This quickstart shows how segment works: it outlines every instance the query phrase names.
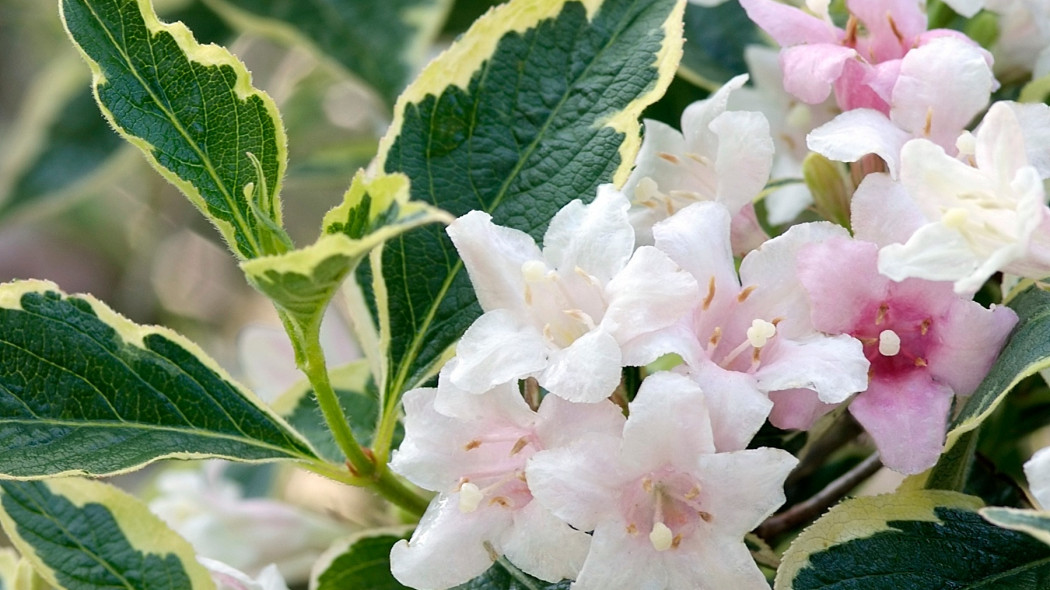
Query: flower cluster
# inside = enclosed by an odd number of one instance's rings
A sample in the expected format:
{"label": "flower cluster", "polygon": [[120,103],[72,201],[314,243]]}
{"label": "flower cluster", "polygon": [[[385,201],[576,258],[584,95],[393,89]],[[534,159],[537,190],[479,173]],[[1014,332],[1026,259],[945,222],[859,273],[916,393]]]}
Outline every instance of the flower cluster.
{"label": "flower cluster", "polygon": [[[392,550],[393,573],[402,583],[421,589],[449,588],[478,576],[500,557],[544,581],[572,580],[574,589],[768,588],[743,539],[784,502],[783,483],[798,461],[783,449],[757,448],[752,438],[767,421],[779,429],[807,429],[840,405],[865,429],[886,467],[904,474],[920,474],[938,461],[953,405],[977,389],[1018,319],[1012,310],[974,302],[974,293],[997,272],[1040,280],[1050,274],[1050,215],[1043,181],[1050,175],[1050,106],[989,101],[997,84],[992,54],[957,31],[927,29],[926,13],[918,0],[848,0],[845,28],[834,25],[824,2],[808,2],[809,12],[770,0],[739,0],[750,16],[782,46],[778,70],[750,89],[741,75],[684,112],[681,131],[650,120],[634,170],[623,187],[601,186],[591,202],[573,201],[552,219],[541,246],[520,231],[499,226],[484,212],[471,212],[448,227],[485,313],[466,332],[434,388],[412,390],[404,398],[406,437],[390,466],[418,486],[438,493],[412,537]],[[770,228],[754,209],[773,173],[799,169],[800,153],[784,153],[785,108],[796,113],[791,132],[808,134],[802,143],[828,159],[854,164],[848,228],[823,220]],[[790,221],[799,210],[798,199],[777,211],[775,222]],[[975,3],[956,2],[961,12],[980,9]],[[762,63],[761,52],[750,52],[752,65]],[[745,103],[764,110],[732,110]]]}

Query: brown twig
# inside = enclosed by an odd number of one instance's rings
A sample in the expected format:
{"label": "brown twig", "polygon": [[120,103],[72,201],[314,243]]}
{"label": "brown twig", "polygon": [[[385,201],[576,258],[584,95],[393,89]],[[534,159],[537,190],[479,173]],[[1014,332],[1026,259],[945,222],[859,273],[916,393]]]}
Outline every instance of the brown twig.
{"label": "brown twig", "polygon": [[770,517],[756,529],[756,534],[767,541],[808,521],[813,520],[827,509],[847,495],[851,490],[874,474],[882,465],[877,451],[844,474],[831,482],[822,490],[809,499],[793,506],[785,511]]}

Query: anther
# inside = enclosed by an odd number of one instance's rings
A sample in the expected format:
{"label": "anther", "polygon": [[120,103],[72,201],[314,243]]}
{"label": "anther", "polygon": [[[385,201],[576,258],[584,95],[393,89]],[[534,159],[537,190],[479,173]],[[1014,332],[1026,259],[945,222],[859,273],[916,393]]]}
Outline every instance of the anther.
{"label": "anther", "polygon": [[880,354],[884,356],[891,357],[896,355],[900,352],[901,346],[901,338],[892,330],[883,330],[880,334],[878,348]]}
{"label": "anther", "polygon": [[904,38],[891,14],[887,13],[886,17],[893,33],[900,43],[904,43]]}
{"label": "anther", "polygon": [[716,286],[715,277],[713,276],[709,279],[708,292],[702,304],[702,309],[706,311],[710,306],[712,302],[715,295]]}
{"label": "anther", "polygon": [[888,304],[884,302],[878,308],[875,321],[875,325],[879,325],[884,321],[889,308]]}
{"label": "anther", "polygon": [[516,442],[512,448],[510,452],[511,456],[515,455],[525,448],[529,442],[526,437],[520,437]]}
{"label": "anther", "polygon": [[482,443],[483,442],[477,439],[473,439],[464,446],[464,450],[469,451],[477,448],[481,446]]}
{"label": "anther", "polygon": [[660,152],[656,155],[662,159],[672,164],[678,165],[680,161],[678,157],[672,154],[665,152]]}
{"label": "anther", "polygon": [[928,108],[923,129],[923,134],[925,137],[929,137],[931,133],[932,125],[933,109],[932,111],[932,106]]}
{"label": "anther", "polygon": [[920,335],[924,336],[928,333],[930,326],[932,323],[932,319],[928,318],[921,322],[920,327]]}
{"label": "anther", "polygon": [[757,287],[754,285],[752,285],[747,287],[740,292],[737,297],[738,302],[744,302],[749,296]]}
{"label": "anther", "polygon": [[921,357],[916,357],[914,361],[914,365],[917,367],[924,367],[928,366],[926,360]]}

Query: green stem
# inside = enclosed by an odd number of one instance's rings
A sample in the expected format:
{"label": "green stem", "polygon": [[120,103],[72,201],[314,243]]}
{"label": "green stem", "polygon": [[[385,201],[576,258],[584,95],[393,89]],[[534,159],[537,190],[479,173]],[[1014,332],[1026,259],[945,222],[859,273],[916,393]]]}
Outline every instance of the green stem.
{"label": "green stem", "polygon": [[373,479],[373,484],[377,492],[383,497],[417,518],[422,516],[429,504],[429,499],[425,498],[409,487],[383,464],[379,469]]}

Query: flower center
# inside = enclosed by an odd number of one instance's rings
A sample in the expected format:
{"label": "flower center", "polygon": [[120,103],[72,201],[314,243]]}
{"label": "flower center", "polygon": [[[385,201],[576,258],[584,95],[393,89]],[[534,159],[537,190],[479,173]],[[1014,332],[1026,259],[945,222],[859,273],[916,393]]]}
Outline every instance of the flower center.
{"label": "flower center", "polygon": [[885,375],[909,371],[927,366],[926,351],[932,340],[927,337],[933,323],[933,319],[905,306],[891,306],[889,302],[883,302],[871,312],[873,321],[860,326],[850,334],[862,341],[865,355],[871,364],[870,375]]}
{"label": "flower center", "polygon": [[627,487],[621,499],[621,505],[627,524],[626,531],[633,536],[646,533],[650,544],[657,552],[677,549],[683,540],[694,534],[700,522],[709,522],[713,517],[702,508],[702,486],[692,477],[669,467],[644,475]]}
{"label": "flower center", "polygon": [[531,314],[536,319],[544,337],[550,345],[556,348],[565,348],[595,328],[600,321],[607,306],[600,280],[578,267],[565,277],[558,271],[548,269],[547,265],[538,260],[529,260],[522,265],[521,271],[524,282],[524,303],[533,310]]}
{"label": "flower center", "polygon": [[525,464],[528,458],[542,447],[533,433],[519,431],[513,432],[497,432],[485,437],[472,438],[463,448],[472,465],[485,466],[485,470],[477,470],[466,473],[462,476],[456,489],[459,493],[459,510],[464,513],[470,513],[484,507],[491,506],[513,510],[521,508],[530,502],[532,498],[525,479]]}

